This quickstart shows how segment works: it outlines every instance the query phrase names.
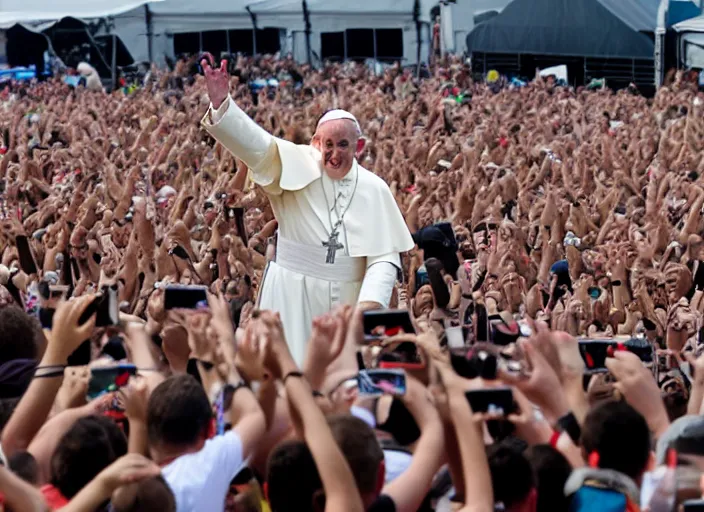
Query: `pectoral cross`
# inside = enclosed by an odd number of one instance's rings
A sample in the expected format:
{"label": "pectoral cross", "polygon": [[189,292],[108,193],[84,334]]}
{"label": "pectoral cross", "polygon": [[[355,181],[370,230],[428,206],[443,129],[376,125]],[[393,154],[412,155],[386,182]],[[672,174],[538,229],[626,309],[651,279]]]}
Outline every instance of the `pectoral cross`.
{"label": "pectoral cross", "polygon": [[338,235],[337,229],[331,232],[331,233],[328,241],[321,242],[323,246],[327,248],[327,252],[326,261],[327,264],[335,264],[335,259],[336,251],[344,247],[337,239]]}

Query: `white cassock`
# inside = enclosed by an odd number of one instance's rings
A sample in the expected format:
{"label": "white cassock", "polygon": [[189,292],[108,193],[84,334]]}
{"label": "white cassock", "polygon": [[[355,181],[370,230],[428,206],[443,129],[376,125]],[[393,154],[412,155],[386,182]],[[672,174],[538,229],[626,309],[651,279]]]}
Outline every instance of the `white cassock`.
{"label": "white cassock", "polygon": [[[353,304],[370,301],[388,306],[400,266],[400,253],[413,249],[414,243],[392,194],[383,180],[354,162],[350,171],[342,180],[332,180],[323,172],[320,152],[310,145],[297,145],[274,137],[261,128],[242,111],[229,97],[218,110],[210,108],[201,122],[207,131],[235,156],[248,164],[253,182],[262,187],[268,196],[279,225],[279,233],[275,260],[268,264],[259,293],[259,308],[280,312],[291,353],[298,364],[303,362],[314,318],[329,311],[338,304]],[[341,216],[338,244],[333,263],[326,263],[328,252],[325,245]]]}

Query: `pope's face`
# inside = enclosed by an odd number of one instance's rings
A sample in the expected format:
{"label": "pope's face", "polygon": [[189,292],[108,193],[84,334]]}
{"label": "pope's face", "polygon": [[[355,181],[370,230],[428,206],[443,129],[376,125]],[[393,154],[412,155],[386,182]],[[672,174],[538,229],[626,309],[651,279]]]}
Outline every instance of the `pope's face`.
{"label": "pope's face", "polygon": [[318,128],[313,139],[313,145],[321,152],[323,168],[331,179],[341,179],[350,171],[359,148],[359,135],[353,121],[341,119],[326,122]]}

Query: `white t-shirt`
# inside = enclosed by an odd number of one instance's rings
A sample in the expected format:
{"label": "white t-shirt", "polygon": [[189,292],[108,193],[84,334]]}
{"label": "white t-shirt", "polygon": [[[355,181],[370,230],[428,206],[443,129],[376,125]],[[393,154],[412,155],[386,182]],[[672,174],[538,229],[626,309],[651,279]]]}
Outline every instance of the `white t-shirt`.
{"label": "white t-shirt", "polygon": [[215,437],[206,441],[204,447],[198,452],[181,456],[166,466],[162,468],[162,474],[174,494],[178,512],[220,511],[224,510],[226,496],[231,482],[244,465],[242,442],[236,431],[232,430],[220,436]]}

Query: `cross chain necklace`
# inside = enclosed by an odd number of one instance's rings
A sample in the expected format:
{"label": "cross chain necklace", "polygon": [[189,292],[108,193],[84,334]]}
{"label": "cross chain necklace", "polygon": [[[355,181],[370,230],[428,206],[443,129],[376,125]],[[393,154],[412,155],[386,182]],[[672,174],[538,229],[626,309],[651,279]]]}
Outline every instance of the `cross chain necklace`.
{"label": "cross chain necklace", "polygon": [[[330,207],[322,177],[320,181],[326,204],[326,209],[328,214],[330,225],[332,229],[330,233],[327,241],[323,241],[322,244],[327,250],[326,259],[326,264],[334,264],[337,250],[345,247],[338,241],[339,229],[342,224],[344,217],[351,205],[357,187],[359,175],[359,171],[357,170],[354,187],[347,206],[338,217],[337,222],[333,224],[332,219],[332,210]],[[337,212],[337,204],[340,193],[333,204],[333,209]],[[326,232],[327,227],[322,223]],[[333,192],[334,190],[334,181],[333,183]]]}

